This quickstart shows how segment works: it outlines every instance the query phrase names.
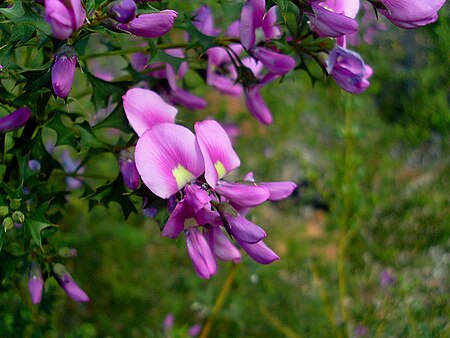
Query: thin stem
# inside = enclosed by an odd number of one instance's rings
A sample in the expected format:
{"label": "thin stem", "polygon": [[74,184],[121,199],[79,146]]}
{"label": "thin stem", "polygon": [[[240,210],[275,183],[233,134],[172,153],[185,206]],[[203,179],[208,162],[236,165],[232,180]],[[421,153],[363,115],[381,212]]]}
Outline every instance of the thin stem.
{"label": "thin stem", "polygon": [[238,265],[233,263],[233,264],[222,287],[213,307],[211,314],[203,328],[199,338],[207,338],[209,335],[213,324],[219,313],[222,308],[228,294],[231,288],[231,286],[235,278]]}
{"label": "thin stem", "polygon": [[285,325],[280,321],[280,319],[268,311],[266,307],[261,307],[261,312],[266,319],[280,332],[284,334],[286,337],[291,338],[301,338],[301,336]]}
{"label": "thin stem", "polygon": [[343,332],[344,336],[351,336],[350,321],[350,314],[348,306],[348,292],[346,268],[347,252],[349,242],[358,229],[358,226],[352,226],[351,221],[355,222],[352,218],[354,214],[354,203],[353,192],[351,187],[354,182],[355,167],[353,162],[354,140],[352,121],[353,117],[351,103],[349,97],[345,105],[345,118],[344,137],[345,141],[344,148],[344,172],[341,185],[343,204],[343,212],[341,215],[339,225],[340,230],[339,237],[337,259],[339,298],[339,304],[340,312],[343,323]]}

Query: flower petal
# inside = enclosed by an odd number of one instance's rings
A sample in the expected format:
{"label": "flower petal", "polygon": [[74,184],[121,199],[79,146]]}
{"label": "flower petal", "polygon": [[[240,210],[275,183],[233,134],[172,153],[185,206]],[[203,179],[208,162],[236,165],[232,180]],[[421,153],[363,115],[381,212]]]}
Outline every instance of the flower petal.
{"label": "flower petal", "polygon": [[162,198],[168,198],[181,189],[188,183],[203,173],[204,169],[204,165],[202,156],[200,149],[192,132],[186,128],[178,125],[167,123],[162,123],[156,125],[142,134],[136,145],[135,156],[136,165],[139,173],[144,183],[153,193]]}
{"label": "flower petal", "polygon": [[241,164],[239,158],[233,149],[229,138],[225,130],[221,127],[219,123],[213,120],[206,120],[204,121],[195,123],[195,129],[199,146],[203,155],[205,166],[205,179],[210,186],[214,188],[216,185],[218,180],[223,177],[227,173],[236,168]]}
{"label": "flower petal", "polygon": [[261,264],[269,264],[279,259],[278,255],[273,251],[262,241],[252,244],[241,241],[237,239],[238,242],[244,250],[252,259]]}
{"label": "flower petal", "polygon": [[194,268],[196,272],[201,278],[208,279],[217,272],[217,267],[216,262],[209,246],[203,234],[199,231],[198,227],[192,227],[185,230],[187,250],[190,257],[192,261]]}
{"label": "flower petal", "polygon": [[233,216],[229,214],[225,213],[225,216],[229,224],[229,230],[235,238],[241,242],[250,243],[256,243],[260,241],[267,236],[266,235],[265,231],[257,225],[251,222],[245,218],[240,215]]}
{"label": "flower petal", "polygon": [[261,182],[260,184],[265,187],[269,190],[270,196],[267,200],[274,201],[275,201],[283,199],[288,197],[295,190],[297,186],[295,183],[287,181],[280,181],[278,182]]}
{"label": "flower petal", "polygon": [[126,24],[118,24],[117,27],[122,30],[127,31],[134,35],[142,37],[150,38],[154,38],[159,37],[165,34],[170,31],[178,14],[175,10],[164,10],[160,12],[151,13],[147,14],[142,14]]}
{"label": "flower petal", "polygon": [[208,231],[209,235],[208,239],[209,239],[210,246],[213,250],[214,255],[218,258],[225,261],[232,261],[237,263],[241,260],[241,255],[239,251],[230,241],[227,237],[221,230],[219,226],[212,226]]}
{"label": "flower petal", "polygon": [[233,203],[238,205],[242,207],[255,207],[259,205],[265,201],[270,197],[270,192],[266,187],[250,184],[233,183],[225,181],[219,181],[219,182],[215,189],[216,192],[225,197]]}
{"label": "flower petal", "polygon": [[123,97],[123,104],[126,115],[131,125],[138,135],[140,136],[148,129],[150,129],[157,124],[162,123],[174,123],[177,112],[176,108],[168,104],[156,93],[150,90],[139,88],[134,88],[127,91],[127,92]]}

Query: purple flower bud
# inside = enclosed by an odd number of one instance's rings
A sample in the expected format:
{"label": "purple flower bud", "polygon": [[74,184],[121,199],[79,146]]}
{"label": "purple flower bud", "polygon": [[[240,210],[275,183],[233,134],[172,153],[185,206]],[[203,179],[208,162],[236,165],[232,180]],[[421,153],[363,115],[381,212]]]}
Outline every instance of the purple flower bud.
{"label": "purple flower bud", "polygon": [[154,38],[159,37],[165,34],[170,31],[178,14],[175,10],[164,10],[160,12],[146,14],[142,14],[126,24],[120,24],[116,27],[137,36],[149,38]]}
{"label": "purple flower bud", "polygon": [[411,29],[429,24],[435,22],[438,17],[437,13],[444,4],[446,0],[429,0],[425,1],[421,0],[405,0],[401,1],[397,0],[380,0],[388,10],[379,9],[379,12],[383,14],[386,18],[399,27],[406,29]]}
{"label": "purple flower bud", "polygon": [[18,109],[12,113],[4,117],[0,118],[0,133],[2,133],[14,130],[19,128],[26,124],[31,115],[31,111],[28,107],[23,107]]}
{"label": "purple flower bud", "polygon": [[254,56],[262,63],[269,72],[279,75],[283,75],[287,73],[294,68],[296,64],[295,59],[288,55],[282,54],[276,51],[261,47],[256,47],[253,51]]}
{"label": "purple flower bud", "polygon": [[209,246],[203,234],[199,231],[198,227],[190,227],[184,231],[186,238],[186,242],[188,253],[192,261],[194,268],[196,272],[201,278],[208,279],[216,273],[217,267],[216,262]]}
{"label": "purple flower bud", "polygon": [[236,238],[238,242],[250,257],[257,262],[261,264],[269,264],[279,259],[278,255],[274,252],[262,241],[252,244],[247,243],[240,240]]}
{"label": "purple flower bud", "polygon": [[228,214],[224,214],[229,224],[229,230],[237,241],[240,243],[249,243],[254,244],[261,241],[266,235],[265,231],[257,225],[251,222],[244,217],[240,215],[233,216]]}
{"label": "purple flower bud", "polygon": [[33,304],[37,304],[41,302],[42,296],[43,287],[44,283],[42,278],[42,274],[39,266],[34,262],[32,262],[30,268],[29,272],[29,276],[28,287],[31,298]]}
{"label": "purple flower bud", "polygon": [[39,172],[41,168],[41,165],[39,161],[35,160],[29,160],[28,162],[28,166],[32,171]]}
{"label": "purple flower bud", "polygon": [[55,62],[52,68],[51,74],[52,82],[52,86],[55,93],[58,97],[63,98],[67,97],[71,89],[74,78],[75,72],[75,68],[77,64],[77,57],[75,49],[71,46],[66,44],[67,45],[63,45],[55,55]]}
{"label": "purple flower bud", "polygon": [[107,10],[110,17],[121,23],[128,23],[136,17],[137,6],[134,0],[120,0],[113,3],[111,7]]}
{"label": "purple flower bud", "polygon": [[136,190],[138,188],[140,181],[140,177],[138,172],[134,161],[133,156],[128,150],[122,150],[120,153],[119,162],[120,168],[123,178],[125,185],[132,190]]}
{"label": "purple flower bud", "polygon": [[[315,14],[308,14],[309,22],[311,28],[315,33],[321,37],[332,37],[334,38],[351,34],[357,31],[358,27],[357,21],[351,17],[342,13],[335,12],[334,8],[330,8],[327,3],[324,3],[319,1],[311,2],[311,7]],[[356,2],[354,1],[345,0],[349,2]],[[331,3],[335,3],[335,1],[330,1]],[[359,9],[359,2],[357,2]]]}
{"label": "purple flower bud", "polygon": [[174,315],[171,313],[169,313],[165,318],[163,322],[163,329],[165,332],[169,331],[173,328],[174,322]]}
{"label": "purple flower bud", "polygon": [[52,33],[57,39],[64,40],[68,39],[74,31],[83,25],[86,17],[86,14],[80,0],[45,0],[45,20],[51,25]]}
{"label": "purple flower bud", "polygon": [[196,324],[192,326],[188,329],[188,336],[193,337],[194,337],[198,336],[201,332],[202,328],[200,324]]}
{"label": "purple flower bud", "polygon": [[395,278],[393,274],[390,271],[386,270],[382,270],[380,274],[380,284],[382,288],[386,288],[394,284],[395,280]]}
{"label": "purple flower bud", "polygon": [[78,302],[88,302],[89,298],[87,295],[75,282],[62,264],[56,263],[53,269],[55,279],[58,283],[70,297],[74,300]]}
{"label": "purple flower bud", "polygon": [[368,88],[370,84],[368,80],[373,72],[371,68],[365,64],[360,55],[355,52],[340,47],[336,47],[331,52],[328,60],[327,71],[335,80],[341,88],[351,93],[358,94],[363,92]]}

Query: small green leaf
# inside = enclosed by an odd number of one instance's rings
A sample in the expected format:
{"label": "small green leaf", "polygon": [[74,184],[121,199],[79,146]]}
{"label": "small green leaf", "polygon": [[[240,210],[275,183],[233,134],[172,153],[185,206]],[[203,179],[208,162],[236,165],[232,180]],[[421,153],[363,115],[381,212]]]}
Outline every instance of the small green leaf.
{"label": "small green leaf", "polygon": [[129,126],[127,119],[126,120],[125,115],[123,107],[121,103],[119,103],[112,113],[103,120],[95,125],[92,129],[112,128],[116,128],[128,133],[133,131],[132,130]]}
{"label": "small green leaf", "polygon": [[42,240],[41,233],[43,229],[49,228],[53,226],[51,223],[47,222],[38,221],[31,219],[26,218],[25,223],[25,227],[30,234],[35,244],[38,245],[42,250]]}
{"label": "small green leaf", "polygon": [[149,62],[149,63],[153,63],[160,62],[167,63],[173,66],[176,72],[179,68],[182,63],[186,61],[184,58],[180,58],[172,56],[157,48],[153,48]]}
{"label": "small green leaf", "polygon": [[283,21],[286,22],[286,18],[288,7],[291,2],[290,0],[276,0],[280,14],[283,18]]}
{"label": "small green leaf", "polygon": [[102,80],[98,78],[86,71],[85,73],[91,83],[93,91],[92,100],[97,110],[98,110],[107,106],[111,96],[114,101],[119,101],[122,96],[125,92],[128,87],[129,87],[129,83],[125,82],[109,82]]}
{"label": "small green leaf", "polygon": [[74,131],[65,126],[61,120],[60,113],[57,111],[51,120],[45,124],[45,126],[52,129],[56,132],[57,136],[56,146],[63,145],[67,145],[75,147],[77,139],[75,135],[74,136]]}
{"label": "small green leaf", "polygon": [[12,21],[19,19],[24,16],[25,12],[24,7],[23,9],[21,1],[15,1],[14,5],[12,7],[8,8],[0,8],[0,13],[4,14],[4,16],[8,19]]}
{"label": "small green leaf", "polygon": [[90,148],[94,148],[109,149],[109,147],[98,139],[94,134],[89,124],[86,121],[81,124],[76,124],[74,125],[78,132],[80,137],[79,145],[82,147],[81,151],[83,151]]}
{"label": "small green leaf", "polygon": [[215,37],[208,36],[199,31],[192,23],[190,19],[185,15],[184,22],[176,27],[178,27],[186,31],[189,35],[190,39],[189,48],[197,47],[201,47],[203,53],[210,48],[216,47],[215,41]]}

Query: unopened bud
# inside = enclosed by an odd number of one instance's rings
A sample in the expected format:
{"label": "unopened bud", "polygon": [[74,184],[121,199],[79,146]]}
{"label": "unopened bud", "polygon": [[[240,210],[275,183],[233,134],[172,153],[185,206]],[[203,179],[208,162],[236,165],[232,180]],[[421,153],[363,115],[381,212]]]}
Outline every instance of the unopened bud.
{"label": "unopened bud", "polygon": [[75,73],[75,69],[78,62],[77,55],[75,50],[72,46],[65,44],[58,51],[55,55],[55,62],[52,68],[51,74],[52,84],[53,89],[56,95],[61,98],[66,98],[70,92],[74,78]]}
{"label": "unopened bud", "polygon": [[10,208],[14,210],[18,209],[20,207],[21,203],[21,199],[12,199],[10,203]]}
{"label": "unopened bud", "polygon": [[77,251],[75,248],[63,247],[64,248],[60,248],[58,251],[59,256],[66,258],[73,257],[77,255]]}
{"label": "unopened bud", "polygon": [[25,220],[25,215],[20,211],[16,211],[12,214],[12,218],[14,222],[14,223],[23,224]]}
{"label": "unopened bud", "polygon": [[2,226],[5,232],[9,231],[10,230],[14,227],[14,223],[12,218],[10,217],[8,217],[3,220]]}
{"label": "unopened bud", "polygon": [[8,215],[9,211],[9,207],[7,206],[0,206],[0,216],[4,217],[4,216]]}
{"label": "unopened bud", "polygon": [[137,6],[134,0],[120,0],[112,3],[108,11],[108,15],[112,18],[121,23],[128,23],[136,17]]}

